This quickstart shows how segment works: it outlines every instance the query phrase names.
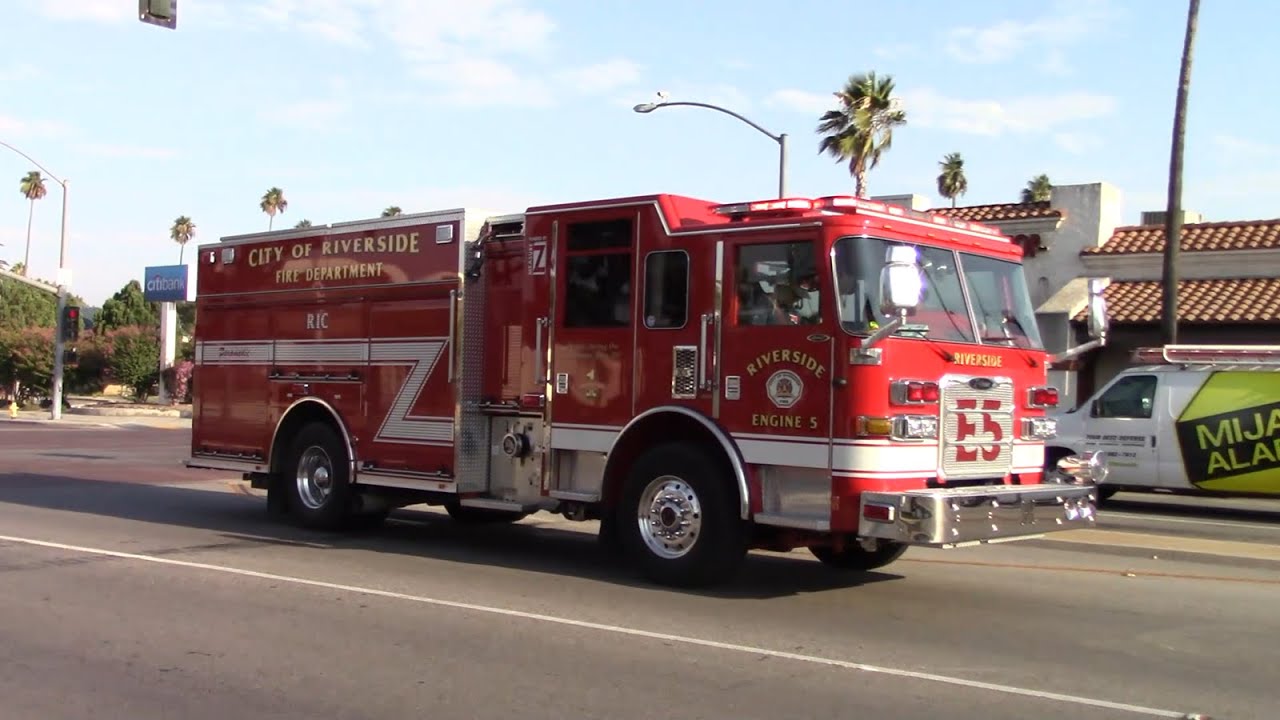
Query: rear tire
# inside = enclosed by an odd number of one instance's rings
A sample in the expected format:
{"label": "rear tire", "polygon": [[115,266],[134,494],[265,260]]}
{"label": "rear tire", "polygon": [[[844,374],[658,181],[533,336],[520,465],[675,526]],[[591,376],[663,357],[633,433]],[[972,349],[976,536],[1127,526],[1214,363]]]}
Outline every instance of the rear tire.
{"label": "rear tire", "polygon": [[332,425],[322,422],[312,422],[301,429],[293,439],[282,482],[288,490],[290,514],[304,527],[322,530],[338,530],[347,525],[351,518],[355,499],[350,480],[350,468],[345,445]]}
{"label": "rear tire", "polygon": [[724,468],[704,451],[687,444],[669,444],[656,447],[641,455],[630,470],[616,512],[616,530],[624,552],[646,577],[659,584],[677,587],[698,587],[721,583],[735,574],[746,555],[748,534],[745,522],[740,518],[737,491]]}
{"label": "rear tire", "polygon": [[823,564],[837,570],[851,572],[866,572],[887,566],[901,557],[908,548],[905,544],[881,539],[877,539],[877,548],[869,552],[856,542],[847,544],[840,550],[825,546],[811,547],[810,552]]}

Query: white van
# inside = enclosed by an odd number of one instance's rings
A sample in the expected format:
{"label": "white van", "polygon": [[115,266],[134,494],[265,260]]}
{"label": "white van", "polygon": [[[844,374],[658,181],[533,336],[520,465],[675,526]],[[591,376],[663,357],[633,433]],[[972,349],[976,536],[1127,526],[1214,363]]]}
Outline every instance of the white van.
{"label": "white van", "polygon": [[1057,420],[1057,435],[1046,447],[1046,468],[1054,467],[1060,457],[1087,451],[1105,451],[1110,471],[1099,487],[1100,499],[1122,490],[1154,491],[1221,496],[1280,496],[1280,346],[1169,345],[1135,352],[1135,366],[1126,369],[1074,409],[1052,413]]}

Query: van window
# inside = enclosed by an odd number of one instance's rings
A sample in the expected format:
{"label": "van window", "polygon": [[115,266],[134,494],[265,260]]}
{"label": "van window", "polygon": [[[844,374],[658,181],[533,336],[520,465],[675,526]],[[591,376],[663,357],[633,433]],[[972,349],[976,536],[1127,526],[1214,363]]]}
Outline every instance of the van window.
{"label": "van window", "polygon": [[1152,417],[1157,380],[1155,375],[1134,375],[1120,378],[1099,397],[1093,404],[1091,416],[1097,418],[1118,418],[1147,419]]}

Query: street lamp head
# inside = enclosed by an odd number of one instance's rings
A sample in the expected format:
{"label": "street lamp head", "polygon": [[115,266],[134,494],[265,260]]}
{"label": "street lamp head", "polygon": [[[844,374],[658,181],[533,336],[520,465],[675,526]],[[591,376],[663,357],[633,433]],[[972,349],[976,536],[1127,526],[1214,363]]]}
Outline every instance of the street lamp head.
{"label": "street lamp head", "polygon": [[642,103],[634,106],[633,110],[638,113],[647,113],[653,111],[659,105],[656,103]]}

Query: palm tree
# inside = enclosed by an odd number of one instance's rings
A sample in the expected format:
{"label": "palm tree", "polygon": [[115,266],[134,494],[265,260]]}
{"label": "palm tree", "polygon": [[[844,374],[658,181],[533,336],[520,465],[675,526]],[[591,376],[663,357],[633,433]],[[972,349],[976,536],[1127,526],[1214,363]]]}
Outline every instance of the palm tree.
{"label": "palm tree", "polygon": [[260,209],[264,212],[269,215],[269,231],[273,226],[274,217],[278,213],[282,213],[286,211],[288,206],[288,202],[284,195],[284,191],[277,187],[271,187],[262,197],[260,203]]}
{"label": "palm tree", "polygon": [[938,191],[941,196],[950,200],[952,208],[956,207],[956,197],[964,195],[967,191],[967,181],[964,171],[964,162],[960,153],[948,153],[939,164],[941,171],[937,178],[937,185]]}
{"label": "palm tree", "polygon": [[818,152],[831,155],[839,162],[847,162],[855,183],[856,196],[866,197],[866,173],[877,166],[883,153],[891,147],[893,128],[906,124],[906,116],[893,92],[895,87],[891,76],[878,77],[874,71],[864,74],[851,75],[841,90],[833,94],[839,104],[839,108],[828,111],[821,116],[817,132],[823,135]]}
{"label": "palm tree", "polygon": [[1046,174],[1040,174],[1031,179],[1021,192],[1021,203],[1044,202],[1049,201],[1051,197],[1052,185],[1049,178]]}
{"label": "palm tree", "polygon": [[46,197],[47,191],[41,172],[33,170],[27,173],[20,181],[20,191],[24,197],[30,201],[29,215],[24,260],[22,267],[22,275],[26,276],[29,263],[32,224],[35,201]]}
{"label": "palm tree", "polygon": [[294,227],[298,229],[309,228],[313,226],[312,221],[304,218],[298,222]]}
{"label": "palm tree", "polygon": [[180,256],[179,265],[181,265],[186,244],[195,236],[196,226],[190,217],[183,215],[175,219],[170,231],[170,236],[173,241],[179,244],[180,248]]}
{"label": "palm tree", "polygon": [[402,214],[402,209],[398,206],[389,206],[382,211],[381,216],[384,218],[389,217],[398,216]]}
{"label": "palm tree", "polygon": [[1176,101],[1172,143],[1165,233],[1166,237],[1162,271],[1162,334],[1165,345],[1177,343],[1177,297],[1179,245],[1181,241],[1182,215],[1181,204],[1183,160],[1187,99],[1189,89],[1193,50],[1198,18],[1199,0],[1190,0],[1189,5]]}

